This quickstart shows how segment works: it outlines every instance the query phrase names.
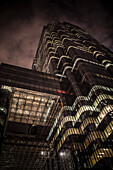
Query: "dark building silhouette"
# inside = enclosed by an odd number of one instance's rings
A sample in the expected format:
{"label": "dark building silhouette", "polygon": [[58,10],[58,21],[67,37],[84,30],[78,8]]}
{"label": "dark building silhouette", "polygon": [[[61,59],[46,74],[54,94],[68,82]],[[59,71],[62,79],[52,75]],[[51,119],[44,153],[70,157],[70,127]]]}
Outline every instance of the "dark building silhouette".
{"label": "dark building silhouette", "polygon": [[1,73],[0,77],[1,83],[0,114],[1,138],[1,148],[0,165],[1,169],[33,169],[56,170],[73,170],[96,169],[100,170],[113,169],[113,140],[112,136],[113,126],[113,53],[108,49],[79,27],[68,23],[53,22],[44,27],[42,33],[36,55],[32,66],[32,70],[26,69],[5,64],[1,64],[0,69]]}

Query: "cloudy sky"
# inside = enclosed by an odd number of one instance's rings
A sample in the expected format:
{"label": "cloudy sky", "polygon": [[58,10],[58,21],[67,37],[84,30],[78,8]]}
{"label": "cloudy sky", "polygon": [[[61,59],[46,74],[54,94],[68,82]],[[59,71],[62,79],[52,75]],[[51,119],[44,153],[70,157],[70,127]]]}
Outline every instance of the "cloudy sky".
{"label": "cloudy sky", "polygon": [[105,0],[0,0],[0,61],[3,62],[23,67],[30,68],[35,55],[40,37],[43,26],[54,20],[62,22],[66,21],[79,26],[93,36],[100,42],[106,46],[113,51],[113,18],[112,5],[109,0],[103,1]]}

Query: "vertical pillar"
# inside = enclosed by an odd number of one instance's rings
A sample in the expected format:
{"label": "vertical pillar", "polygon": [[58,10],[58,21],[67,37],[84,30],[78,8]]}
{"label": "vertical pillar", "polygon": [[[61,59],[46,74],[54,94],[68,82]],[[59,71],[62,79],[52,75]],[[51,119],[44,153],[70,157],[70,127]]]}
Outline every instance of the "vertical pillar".
{"label": "vertical pillar", "polygon": [[5,126],[8,113],[9,105],[10,104],[11,92],[7,89],[0,89],[0,150],[1,152],[1,148],[3,136]]}
{"label": "vertical pillar", "polygon": [[[66,72],[67,79],[68,79],[72,86],[76,96],[77,96],[77,97],[81,95],[81,93],[80,88],[79,88],[74,76],[70,69],[67,69]],[[70,66],[70,65],[64,57],[62,60],[62,65],[64,68],[65,70],[65,63],[67,67],[67,65]]]}
{"label": "vertical pillar", "polygon": [[46,170],[48,170],[48,162],[46,160],[45,169]]}
{"label": "vertical pillar", "polygon": [[52,157],[50,155],[49,160],[49,170],[53,170],[52,163]]}
{"label": "vertical pillar", "polygon": [[74,163],[75,168],[74,166],[75,170],[78,170],[78,161],[76,156],[74,152],[74,151],[73,149],[71,153]]}
{"label": "vertical pillar", "polygon": [[58,155],[58,153],[56,153],[56,155],[54,157],[52,156],[49,157],[49,170],[60,170],[59,160]]}

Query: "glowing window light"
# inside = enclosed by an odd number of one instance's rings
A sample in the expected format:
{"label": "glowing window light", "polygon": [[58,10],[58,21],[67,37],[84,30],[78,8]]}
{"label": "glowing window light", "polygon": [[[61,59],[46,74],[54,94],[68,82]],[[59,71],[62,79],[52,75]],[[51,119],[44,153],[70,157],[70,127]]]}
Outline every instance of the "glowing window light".
{"label": "glowing window light", "polygon": [[109,111],[111,108],[109,107],[105,108]]}
{"label": "glowing window light", "polygon": [[4,113],[6,114],[7,113],[7,109],[3,107],[0,107],[0,111],[6,112]]}
{"label": "glowing window light", "polygon": [[103,157],[100,155],[96,156],[99,157]]}
{"label": "glowing window light", "polygon": [[60,152],[60,156],[62,157],[66,155],[66,153],[64,152]]}
{"label": "glowing window light", "polygon": [[44,151],[41,151],[41,155],[44,155]]}
{"label": "glowing window light", "polygon": [[104,155],[106,153],[101,152],[103,153],[98,153]]}
{"label": "glowing window light", "polygon": [[73,95],[73,93],[70,93],[70,95]]}
{"label": "glowing window light", "polygon": [[64,91],[61,92],[64,94],[66,94],[66,92]]}
{"label": "glowing window light", "polygon": [[109,150],[107,148],[105,149],[105,147],[103,150]]}

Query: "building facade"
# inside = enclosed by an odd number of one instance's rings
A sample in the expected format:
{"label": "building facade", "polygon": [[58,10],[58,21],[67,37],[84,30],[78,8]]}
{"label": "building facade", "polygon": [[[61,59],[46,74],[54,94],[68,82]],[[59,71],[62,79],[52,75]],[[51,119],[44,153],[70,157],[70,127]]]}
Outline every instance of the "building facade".
{"label": "building facade", "polygon": [[60,170],[79,170],[96,169],[100,170],[113,169],[113,116],[113,53],[108,49],[79,27],[68,23],[51,22],[53,23],[44,26],[37,51],[32,66],[32,70],[26,69],[5,64],[0,65],[0,118],[0,169],[27,169]]}
{"label": "building facade", "polygon": [[[61,87],[62,89],[63,87],[62,81],[68,84],[66,95],[62,95],[62,101],[63,105],[48,135],[47,140],[50,141],[50,146],[56,150],[56,154],[58,154],[59,164],[59,169],[87,169],[91,168],[98,169],[113,169],[112,158],[113,154],[112,147],[113,141],[112,137],[113,123],[112,119],[113,117],[113,76],[113,53],[88,34],[83,30],[77,26],[72,25],[67,23],[62,23],[54,22],[42,28],[43,30],[40,41],[38,49],[34,60],[32,68],[35,70],[41,71],[47,73],[51,73],[56,75],[60,77]],[[71,163],[67,162],[66,157],[70,153],[71,157],[70,162]]]}

